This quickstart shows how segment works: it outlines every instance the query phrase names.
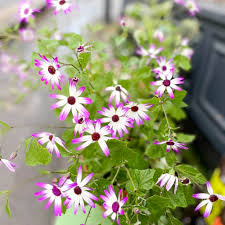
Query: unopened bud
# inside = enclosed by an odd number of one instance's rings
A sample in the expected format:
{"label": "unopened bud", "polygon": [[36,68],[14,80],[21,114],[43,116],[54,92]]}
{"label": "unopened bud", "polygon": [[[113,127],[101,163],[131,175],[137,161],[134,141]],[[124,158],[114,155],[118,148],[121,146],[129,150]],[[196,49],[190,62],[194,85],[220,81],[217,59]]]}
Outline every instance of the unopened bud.
{"label": "unopened bud", "polygon": [[9,158],[9,160],[12,160],[16,158],[17,156],[17,152],[13,152],[13,154],[12,152]]}
{"label": "unopened bud", "polygon": [[58,179],[57,178],[53,178],[52,181],[52,183],[58,183]]}
{"label": "unopened bud", "polygon": [[75,77],[72,79],[75,84],[77,84],[79,82],[79,78],[77,77]]}
{"label": "unopened bud", "polygon": [[134,209],[135,214],[137,214],[141,211],[137,208]]}

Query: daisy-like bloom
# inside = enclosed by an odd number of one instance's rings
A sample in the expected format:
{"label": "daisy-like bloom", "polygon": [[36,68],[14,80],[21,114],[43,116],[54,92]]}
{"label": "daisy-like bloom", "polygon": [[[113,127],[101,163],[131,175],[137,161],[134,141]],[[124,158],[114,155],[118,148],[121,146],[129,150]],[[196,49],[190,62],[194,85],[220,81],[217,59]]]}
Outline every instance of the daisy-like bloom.
{"label": "daisy-like bloom", "polygon": [[27,29],[19,29],[20,36],[23,41],[27,42],[31,42],[35,40],[35,34],[34,30],[30,28],[25,28]]}
{"label": "daisy-like bloom", "polygon": [[175,65],[171,62],[173,62],[173,59],[171,59],[168,61],[167,62],[166,57],[159,57],[159,59],[156,59],[157,63],[158,63],[159,67],[153,69],[153,72],[157,74],[157,78],[162,74],[166,77],[169,73],[173,74],[175,69]]}
{"label": "daisy-like bloom", "polygon": [[48,199],[50,199],[49,200],[46,205],[45,208],[48,209],[54,201],[54,210],[55,216],[61,216],[62,212],[62,198],[66,197],[65,193],[64,193],[68,188],[67,179],[66,181],[65,177],[62,177],[59,182],[57,185],[57,183],[51,184],[41,183],[37,183],[36,185],[46,190],[44,190],[37,192],[33,195],[38,196],[42,196],[37,200],[42,201]]}
{"label": "daisy-like bloom", "polygon": [[129,102],[125,107],[127,107],[130,109],[127,112],[127,117],[132,119],[135,120],[137,125],[143,124],[143,120],[142,119],[146,120],[147,121],[151,120],[150,119],[150,117],[145,113],[147,112],[149,108],[153,107],[153,105],[147,104],[138,104],[133,102]]}
{"label": "daisy-like bloom", "polygon": [[89,133],[89,135],[85,135],[81,137],[73,139],[72,142],[72,143],[76,144],[79,143],[84,142],[84,143],[75,149],[78,151],[85,148],[91,144],[97,141],[105,155],[108,157],[110,152],[106,143],[109,139],[113,139],[113,138],[106,135],[110,135],[114,132],[109,128],[111,127],[107,126],[101,127],[101,123],[100,120],[97,120],[95,127],[94,124],[90,121],[87,122],[87,127],[85,130],[86,133]]}
{"label": "daisy-like bloom", "polygon": [[125,17],[121,17],[119,22],[121,27],[125,27],[126,25],[126,21]]}
{"label": "daisy-like bloom", "polygon": [[166,190],[169,191],[172,187],[174,184],[174,194],[176,194],[178,185],[178,178],[175,173],[175,175],[174,175],[167,173],[165,174],[163,174],[161,175],[156,183],[157,185],[158,183],[161,188],[166,184]]}
{"label": "daisy-like bloom", "polygon": [[17,156],[13,157],[12,153],[9,159],[10,160],[4,159],[0,156],[0,167],[3,163],[11,172],[15,172],[15,168],[17,167],[16,164],[12,163],[11,160],[12,160]]}
{"label": "daisy-like bloom", "polygon": [[169,141],[164,141],[160,142],[156,140],[153,144],[158,145],[166,144],[167,148],[166,146],[166,150],[168,153],[171,149],[175,152],[179,153],[181,151],[178,149],[183,149],[187,150],[188,148],[184,145],[186,144],[182,143],[176,142],[171,139],[167,140]]}
{"label": "daisy-like bloom", "polygon": [[48,60],[43,54],[43,56],[39,54],[39,55],[41,58],[41,60],[35,59],[35,66],[36,66],[42,69],[39,71],[39,75],[42,76],[41,81],[44,81],[46,85],[50,82],[51,82],[51,86],[54,91],[54,87],[57,86],[59,90],[61,90],[60,83],[58,82],[62,82],[64,79],[64,77],[59,70],[60,66],[58,63],[58,59],[57,57],[53,59],[53,61]]}
{"label": "daisy-like bloom", "polygon": [[148,56],[152,59],[157,58],[157,56],[163,49],[162,47],[158,48],[155,48],[157,47],[153,44],[151,44],[148,50],[147,50],[141,46],[139,46],[138,50],[135,52],[139,55],[144,56]]}
{"label": "daisy-like bloom", "polygon": [[77,53],[79,54],[86,53],[90,53],[91,51],[91,49],[89,49],[93,46],[91,45],[86,43],[82,44],[80,43],[76,50]]}
{"label": "daisy-like bloom", "polygon": [[133,119],[128,117],[127,118],[127,113],[129,109],[130,108],[124,107],[123,103],[121,103],[116,110],[110,103],[109,105],[109,109],[108,109],[104,107],[103,106],[102,111],[96,111],[100,114],[106,117],[99,120],[103,123],[108,123],[109,126],[113,131],[112,137],[116,137],[117,131],[119,135],[121,137],[122,137],[124,131],[127,135],[129,133],[127,129],[127,127],[133,128]]}
{"label": "daisy-like bloom", "polygon": [[195,194],[192,196],[197,199],[201,199],[203,200],[200,204],[199,203],[195,209],[195,211],[199,210],[202,206],[206,205],[205,211],[203,216],[206,217],[208,217],[210,214],[212,210],[213,204],[215,202],[219,199],[223,201],[225,201],[225,196],[220,196],[222,195],[216,194],[214,193],[210,183],[209,181],[206,182],[207,190],[209,194],[205,193],[201,193]]}
{"label": "daisy-like bloom", "polygon": [[80,95],[84,92],[85,88],[86,87],[82,87],[77,90],[76,87],[76,83],[72,80],[74,79],[69,79],[69,95],[68,97],[63,95],[51,94],[50,95],[51,98],[55,98],[60,100],[59,101],[51,106],[51,110],[52,109],[58,108],[64,106],[59,116],[59,120],[60,120],[64,121],[67,117],[70,112],[71,110],[74,118],[75,118],[79,115],[83,115],[85,118],[89,118],[89,113],[87,110],[82,104],[92,104],[92,100],[90,98],[84,97],[80,97]]}
{"label": "daisy-like bloom", "polygon": [[39,144],[42,145],[47,144],[46,148],[48,149],[50,154],[52,154],[54,150],[55,152],[57,157],[60,158],[60,151],[59,151],[57,146],[56,143],[63,147],[66,151],[68,151],[65,146],[64,140],[63,142],[60,138],[59,138],[54,135],[54,134],[46,132],[38,132],[40,133],[36,133],[32,134],[33,137],[40,138],[38,141]]}
{"label": "daisy-like bloom", "polygon": [[128,197],[121,199],[121,195],[122,191],[121,188],[118,195],[118,197],[117,197],[113,186],[109,185],[109,191],[105,190],[104,189],[105,195],[100,195],[100,198],[104,201],[103,206],[106,211],[103,213],[103,217],[105,218],[111,215],[111,219],[114,221],[118,221],[116,222],[120,225],[119,218],[119,214],[124,216],[124,212],[122,208],[123,206],[126,202],[128,198]]}
{"label": "daisy-like bloom", "polygon": [[74,184],[73,182],[67,186],[70,188],[65,193],[67,197],[64,203],[66,206],[67,204],[67,209],[74,205],[74,214],[76,214],[78,210],[79,205],[84,213],[86,213],[84,202],[87,202],[90,207],[95,208],[95,205],[93,201],[98,201],[98,199],[96,196],[89,192],[90,191],[94,190],[90,188],[85,186],[92,178],[94,174],[92,173],[90,174],[82,180],[82,167],[80,166],[78,170],[76,181]]}
{"label": "daisy-like bloom", "polygon": [[84,132],[87,127],[87,123],[89,119],[82,116],[78,117],[73,119],[73,123],[75,123],[74,131],[74,135],[75,137],[78,132],[80,136],[82,136]]}
{"label": "daisy-like bloom", "polygon": [[113,87],[109,87],[105,88],[105,91],[112,91],[112,92],[109,98],[109,103],[111,103],[113,99],[115,99],[115,103],[116,107],[118,107],[120,103],[121,97],[127,104],[128,100],[129,96],[130,98],[128,91],[120,85],[117,85]]}
{"label": "daisy-like bloom", "polygon": [[28,19],[29,17],[34,18],[34,17],[33,13],[38,12],[40,12],[40,10],[36,9],[32,9],[31,6],[32,2],[31,4],[31,1],[25,0],[23,0],[20,5],[19,8],[19,21],[22,22],[20,21],[28,22]]}
{"label": "daisy-like bloom", "polygon": [[184,83],[183,80],[185,78],[181,77],[180,77],[172,79],[173,74],[171,72],[165,76],[162,72],[160,75],[160,77],[162,80],[151,82],[150,85],[158,86],[160,87],[156,90],[155,94],[158,95],[159,98],[161,98],[161,97],[165,91],[166,89],[171,99],[175,98],[174,97],[173,89],[180,91],[182,91],[182,89],[176,85],[178,84],[182,84]]}
{"label": "daisy-like bloom", "polygon": [[190,48],[183,48],[185,49],[181,50],[180,54],[186,57],[187,57],[190,61],[194,53],[194,50]]}
{"label": "daisy-like bloom", "polygon": [[154,33],[153,37],[156,39],[157,39],[161,42],[163,42],[165,39],[165,37],[162,31],[158,30],[157,29]]}
{"label": "daisy-like bloom", "polygon": [[191,16],[195,16],[197,12],[198,13],[200,12],[200,10],[196,1],[194,0],[187,0],[184,2],[184,6],[188,9],[189,13]]}
{"label": "daisy-like bloom", "polygon": [[181,41],[181,45],[183,46],[187,46],[189,43],[189,39],[187,38],[183,38]]}
{"label": "daisy-like bloom", "polygon": [[71,12],[72,6],[71,0],[46,0],[46,1],[48,5],[48,7],[53,7],[55,8],[54,15],[57,15],[58,13],[58,12],[62,11],[66,14],[67,12]]}

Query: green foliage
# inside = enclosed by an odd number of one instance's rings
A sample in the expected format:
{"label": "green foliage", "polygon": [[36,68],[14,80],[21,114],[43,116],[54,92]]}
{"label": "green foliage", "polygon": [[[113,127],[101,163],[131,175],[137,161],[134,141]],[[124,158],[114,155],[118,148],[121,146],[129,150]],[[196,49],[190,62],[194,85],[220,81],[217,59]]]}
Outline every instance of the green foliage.
{"label": "green foliage", "polygon": [[51,157],[52,157],[48,150],[40,145],[36,140],[31,137],[32,138],[28,138],[30,139],[25,140],[25,147],[26,151],[25,156],[25,163],[29,166],[47,165],[51,162]]}
{"label": "green foliage", "polygon": [[11,126],[2,121],[0,121],[0,135],[5,135],[7,132],[8,134],[8,132],[11,128]]}
{"label": "green foliage", "polygon": [[8,217],[11,217],[11,215],[12,217],[10,208],[9,203],[9,197],[7,194],[7,197],[5,205],[5,210],[8,215]]}
{"label": "green foliage", "polygon": [[175,168],[178,173],[183,176],[188,178],[194,183],[201,184],[205,184],[207,180],[206,179],[199,171],[192,166],[183,164],[176,166]]}

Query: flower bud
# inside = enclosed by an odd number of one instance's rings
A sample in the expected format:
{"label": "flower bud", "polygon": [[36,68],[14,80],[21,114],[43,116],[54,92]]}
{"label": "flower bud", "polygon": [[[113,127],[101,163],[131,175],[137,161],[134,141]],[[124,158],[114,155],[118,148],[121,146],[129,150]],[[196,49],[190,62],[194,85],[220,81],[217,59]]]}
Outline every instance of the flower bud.
{"label": "flower bud", "polygon": [[16,158],[17,156],[17,152],[13,152],[13,154],[12,152],[9,158],[9,160],[12,160]]}
{"label": "flower bud", "polygon": [[52,181],[52,183],[58,183],[58,179],[57,178],[53,178]]}

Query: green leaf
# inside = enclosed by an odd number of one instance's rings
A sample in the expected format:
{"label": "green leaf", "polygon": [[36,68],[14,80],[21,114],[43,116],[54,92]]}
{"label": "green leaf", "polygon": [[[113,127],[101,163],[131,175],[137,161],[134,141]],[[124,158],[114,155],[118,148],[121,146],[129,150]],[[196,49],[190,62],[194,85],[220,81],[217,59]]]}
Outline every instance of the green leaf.
{"label": "green leaf", "polygon": [[191,69],[191,65],[189,59],[187,57],[180,55],[178,55],[174,57],[174,61],[176,65],[184,70],[189,70]]}
{"label": "green leaf", "polygon": [[201,184],[205,184],[207,180],[206,179],[199,171],[192,166],[184,164],[182,164],[177,166],[176,165],[175,169],[179,174],[190,179],[193,183]]}
{"label": "green leaf", "polygon": [[179,142],[183,142],[190,143],[194,141],[195,137],[195,135],[180,133],[178,133],[177,136],[177,141]]}
{"label": "green leaf", "polygon": [[85,67],[86,67],[89,62],[91,58],[91,53],[88,53],[87,52],[79,54],[78,59],[80,64],[83,70]]}
{"label": "green leaf", "polygon": [[9,196],[7,195],[6,203],[5,206],[5,210],[9,217],[11,217],[11,211],[9,205]]}
{"label": "green leaf", "polygon": [[166,155],[166,152],[165,145],[157,145],[152,144],[148,145],[148,146],[146,150],[146,153],[150,159],[156,159],[161,158]]}
{"label": "green leaf", "polygon": [[26,150],[25,157],[25,163],[29,166],[47,165],[51,162],[52,155],[49,153],[48,149],[47,149],[43,147],[38,143],[36,139],[33,139],[32,137],[26,140],[25,141],[25,146]]}
{"label": "green leaf", "polygon": [[0,135],[5,135],[11,128],[11,126],[10,126],[4,122],[2,121],[0,121]]}
{"label": "green leaf", "polygon": [[168,214],[167,212],[169,223],[169,225],[182,225],[182,224],[178,219],[173,216],[171,212],[169,212]]}
{"label": "green leaf", "polygon": [[[135,186],[136,190],[149,190],[153,187],[154,183],[153,177],[154,177],[155,170],[153,169],[140,170],[134,169],[129,169],[130,173],[131,176]],[[131,182],[132,181],[129,181],[126,186],[126,189],[130,192],[134,192],[134,188]]]}
{"label": "green leaf", "polygon": [[82,41],[82,37],[80,35],[73,33],[66,33],[65,35],[64,33],[64,37],[68,42],[68,48],[73,49],[73,50],[77,48],[78,46]]}
{"label": "green leaf", "polygon": [[173,100],[172,99],[172,103],[179,107],[183,107],[187,105],[183,102],[183,100],[187,94],[187,92],[185,90],[179,91],[176,90],[174,93],[174,97],[175,96]]}
{"label": "green leaf", "polygon": [[175,165],[178,160],[177,161],[176,154],[172,151],[171,151],[167,153],[166,156],[166,160],[168,165],[172,167],[174,165]]}

